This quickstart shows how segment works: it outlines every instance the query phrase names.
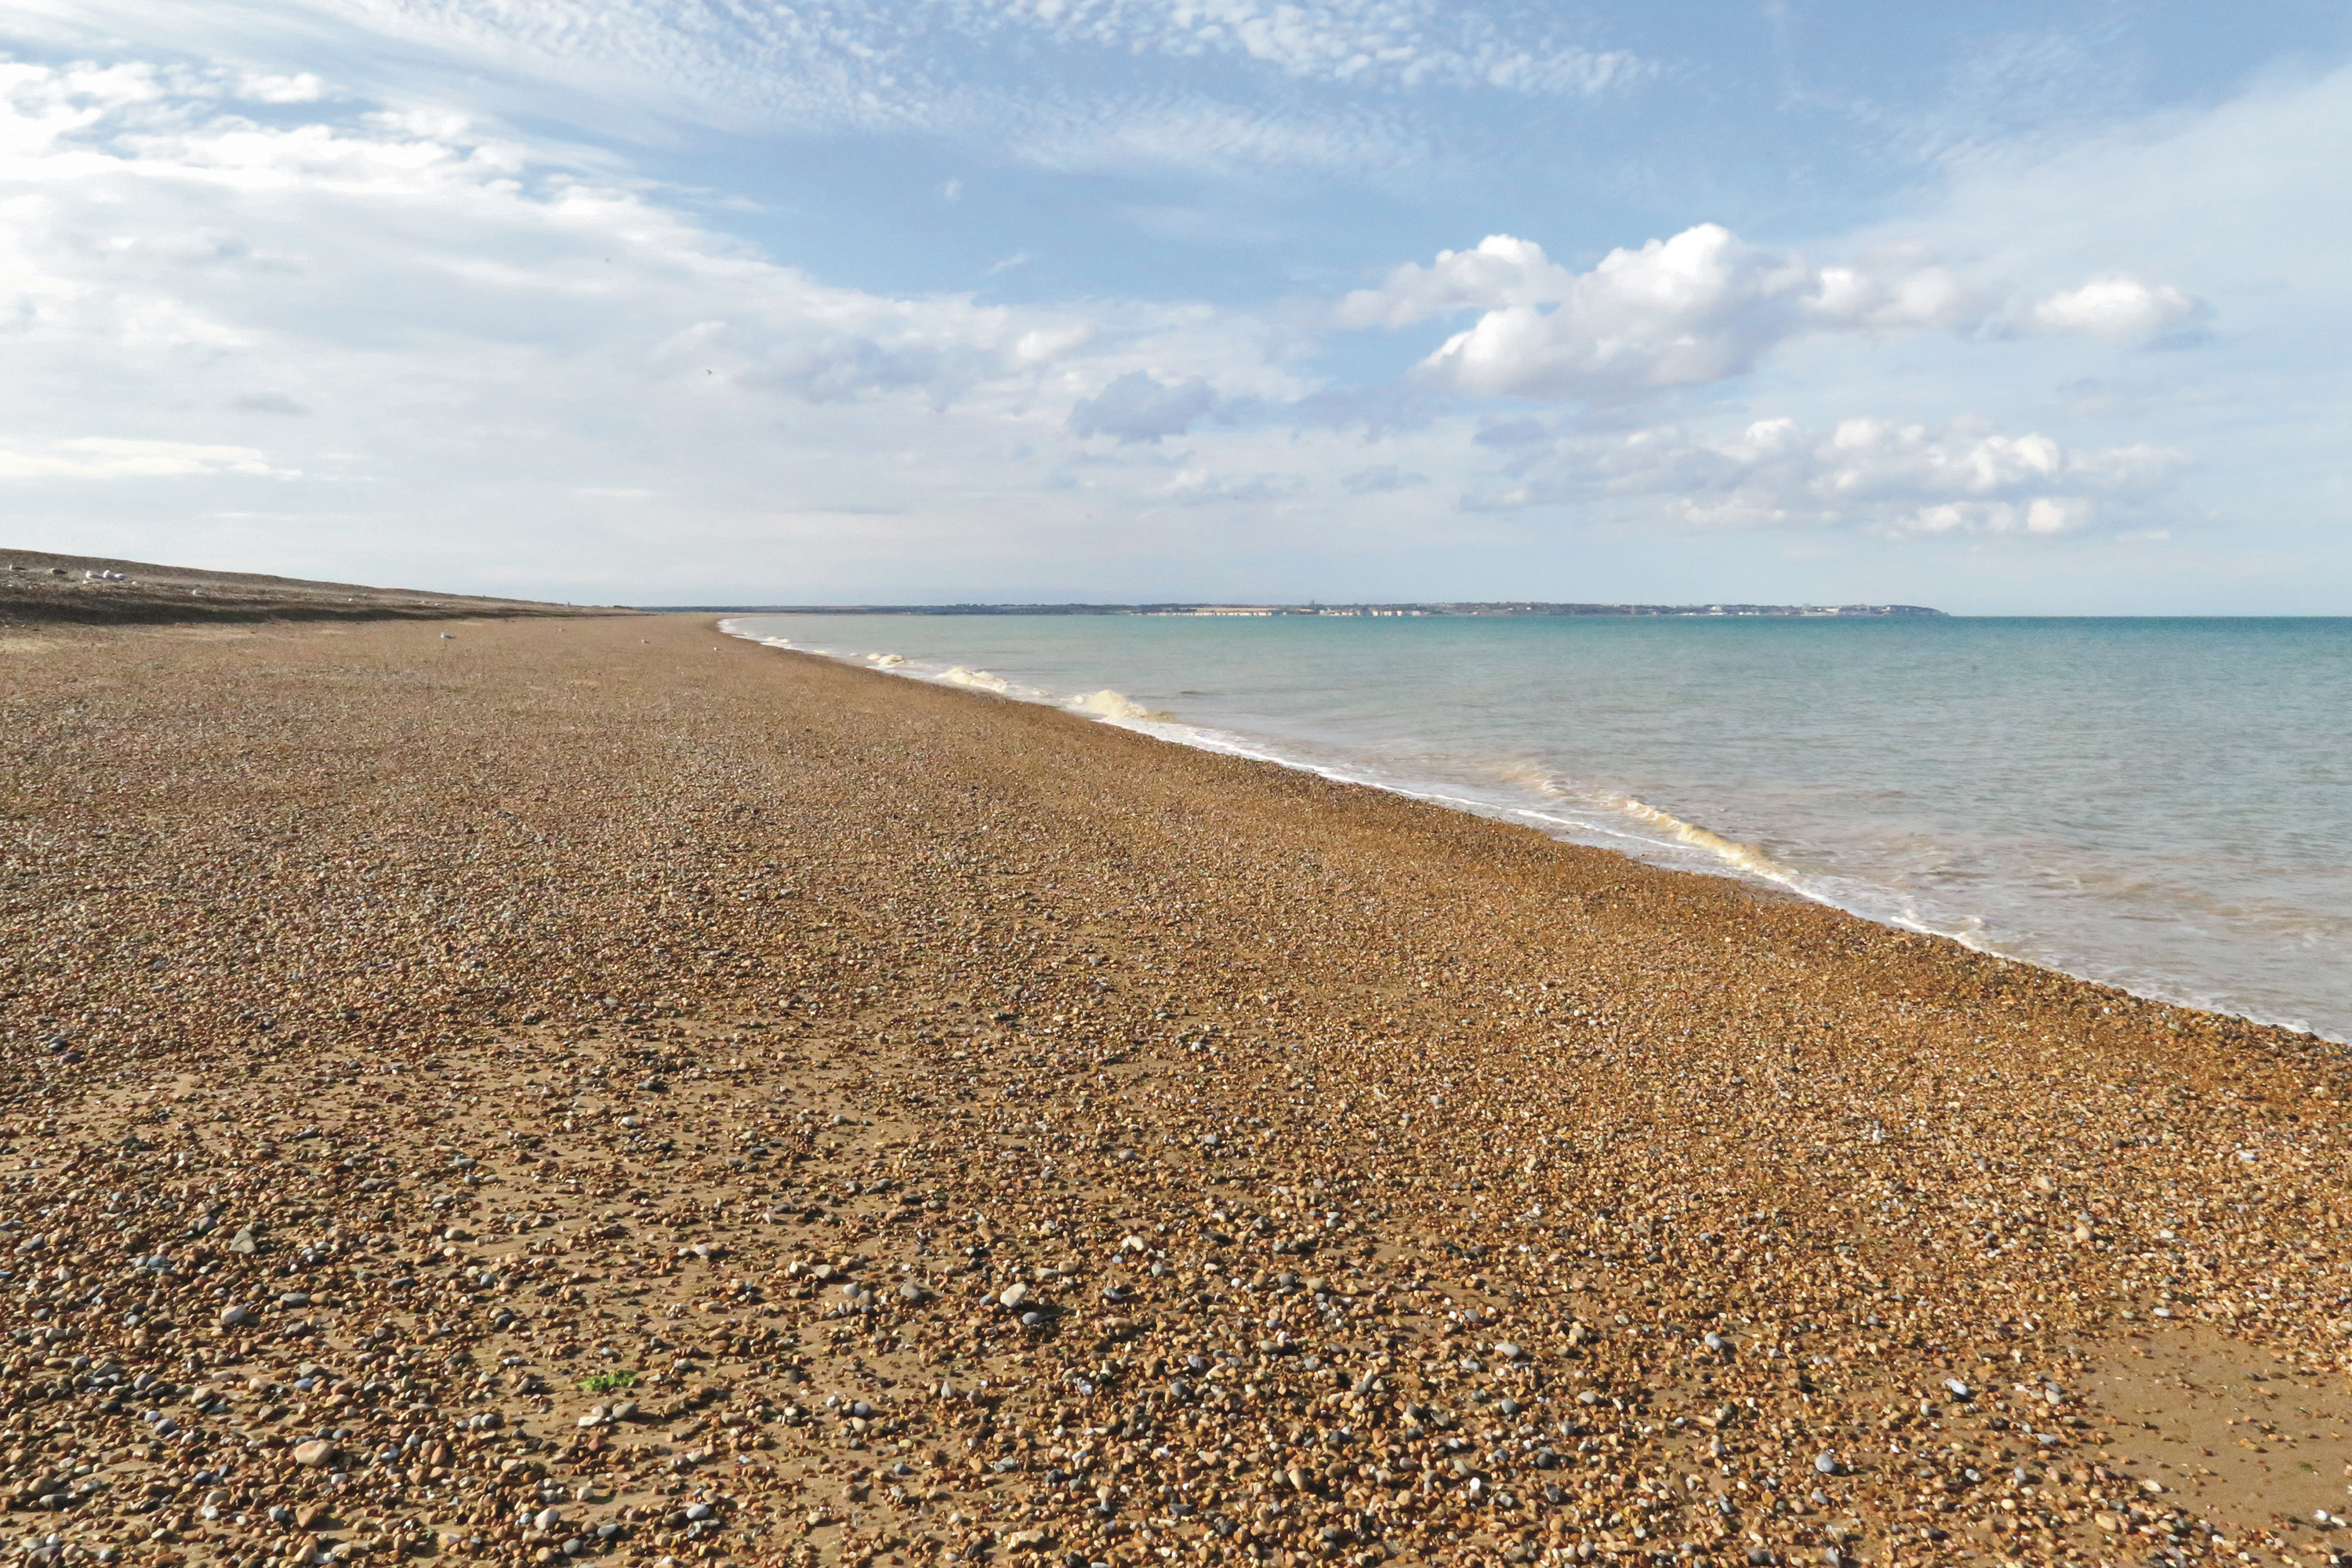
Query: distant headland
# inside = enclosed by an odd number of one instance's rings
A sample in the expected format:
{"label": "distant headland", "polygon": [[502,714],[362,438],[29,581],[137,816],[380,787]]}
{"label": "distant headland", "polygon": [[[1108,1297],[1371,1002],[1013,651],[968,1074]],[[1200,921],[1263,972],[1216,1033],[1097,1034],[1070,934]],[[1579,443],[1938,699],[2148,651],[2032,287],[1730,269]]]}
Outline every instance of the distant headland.
{"label": "distant headland", "polygon": [[1368,617],[1544,617],[1548,616],[1864,618],[1943,616],[1945,612],[1930,607],[1904,605],[1795,605],[1740,604],[1660,605],[1540,602],[1537,601],[1328,604],[1310,602],[1304,604],[1237,604],[1188,603],[1142,604],[747,605],[636,605],[652,613],[794,614],[884,616],[1162,616],[1250,618],[1283,616]]}

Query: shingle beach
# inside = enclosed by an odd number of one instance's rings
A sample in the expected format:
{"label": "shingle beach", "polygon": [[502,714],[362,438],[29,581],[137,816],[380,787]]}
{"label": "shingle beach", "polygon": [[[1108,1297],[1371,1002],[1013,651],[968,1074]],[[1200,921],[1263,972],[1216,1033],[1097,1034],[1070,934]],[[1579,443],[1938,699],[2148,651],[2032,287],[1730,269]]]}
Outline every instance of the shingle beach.
{"label": "shingle beach", "polygon": [[2352,1059],[2318,1039],[2148,1002],[1732,882],[1655,870],[1528,831],[975,693],[926,686],[722,637],[705,616],[0,630],[1,1289],[0,1492],[13,1561],[293,1567],[315,1563],[2352,1563]]}

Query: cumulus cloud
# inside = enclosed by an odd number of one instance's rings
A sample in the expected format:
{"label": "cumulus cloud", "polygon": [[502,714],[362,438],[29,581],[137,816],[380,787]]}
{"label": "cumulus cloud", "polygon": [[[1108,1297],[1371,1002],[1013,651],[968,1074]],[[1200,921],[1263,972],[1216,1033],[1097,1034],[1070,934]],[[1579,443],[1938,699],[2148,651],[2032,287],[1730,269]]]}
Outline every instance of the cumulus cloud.
{"label": "cumulus cloud", "polygon": [[1558,302],[1573,286],[1574,275],[1551,261],[1538,244],[1507,235],[1493,235],[1470,250],[1442,250],[1432,267],[1407,264],[1394,268],[1380,287],[1351,291],[1333,310],[1333,323],[1342,328],[1405,327],[1433,317],[1471,308]]}
{"label": "cumulus cloud", "polygon": [[1614,249],[1590,271],[1578,273],[1553,261],[1532,241],[1494,235],[1471,250],[1442,252],[1433,266],[1401,266],[1377,288],[1351,292],[1334,308],[1336,325],[1395,328],[1473,308],[1485,313],[1423,362],[1417,373],[1427,381],[1481,395],[1608,398],[1718,381],[1748,373],[1778,342],[1808,333],[1970,327],[1984,319],[1988,301],[1926,253],[1893,253],[1865,264],[1824,268],[1750,245],[1720,225],[1704,224],[1635,249]]}
{"label": "cumulus cloud", "polygon": [[324,81],[317,75],[307,72],[282,74],[254,72],[241,76],[236,95],[247,100],[274,105],[290,105],[315,102],[327,96]]}
{"label": "cumulus cloud", "polygon": [[1182,434],[1217,405],[1216,394],[1205,381],[1196,376],[1174,384],[1163,384],[1145,371],[1133,371],[1117,378],[1093,398],[1080,398],[1072,407],[1067,428],[1077,437],[1109,436],[1123,443],[1156,443],[1168,436]]}
{"label": "cumulus cloud", "polygon": [[2028,324],[2044,332],[2084,335],[2125,344],[2147,343],[2193,328],[2210,313],[2207,306],[2174,285],[2148,283],[2125,273],[2096,276],[2076,289],[2054,293],[2033,303],[2025,314]]}
{"label": "cumulus cloud", "polygon": [[1474,490],[1464,500],[1472,510],[1570,502],[1645,500],[1680,521],[1702,526],[1846,528],[1884,535],[2000,534],[2039,536],[2082,531],[2096,523],[2136,518],[2180,465],[2179,454],[2146,445],[2074,451],[2040,432],[2012,435],[1960,423],[1942,427],[1856,416],[1819,430],[1783,418],[1757,421],[1734,437],[1713,439],[1665,426],[1610,437],[1560,436],[1515,466],[1507,482]]}

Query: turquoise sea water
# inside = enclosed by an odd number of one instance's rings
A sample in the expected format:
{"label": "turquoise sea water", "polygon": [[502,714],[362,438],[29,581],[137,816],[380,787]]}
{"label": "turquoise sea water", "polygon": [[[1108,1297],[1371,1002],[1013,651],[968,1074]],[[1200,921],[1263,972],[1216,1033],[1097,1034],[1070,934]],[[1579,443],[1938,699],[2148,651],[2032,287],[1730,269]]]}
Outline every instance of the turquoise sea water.
{"label": "turquoise sea water", "polygon": [[1662,865],[1764,879],[1861,914],[2154,995],[2347,1037],[2352,1023],[2352,619],[1609,619],[743,616],[732,629],[913,678],[980,685],[1192,744],[1266,757],[1510,819]]}

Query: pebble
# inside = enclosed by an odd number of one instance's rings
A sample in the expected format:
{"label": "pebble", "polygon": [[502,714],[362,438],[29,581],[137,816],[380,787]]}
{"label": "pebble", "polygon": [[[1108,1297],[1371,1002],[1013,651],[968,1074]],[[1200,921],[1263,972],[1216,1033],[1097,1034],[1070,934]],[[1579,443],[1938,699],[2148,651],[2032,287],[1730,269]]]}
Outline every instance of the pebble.
{"label": "pebble", "polygon": [[[192,1561],[283,1562],[289,1504],[333,1503],[320,1542],[415,1519],[448,1531],[445,1560],[530,1568],[541,1552],[639,1563],[760,1558],[817,1516],[824,1561],[983,1549],[1034,1529],[1052,1560],[1132,1563],[1212,1541],[1228,1560],[1508,1562],[1871,1556],[1916,1515],[1881,1441],[1981,1468],[1934,1518],[1949,1537],[2006,1519],[1999,1495],[2092,1466],[2104,1421],[2087,1358],[2156,1310],[2139,1254],[2189,1249],[2204,1271],[2165,1309],[2284,1356],[2336,1356],[2319,1302],[2273,1289],[2335,1234],[2279,1172],[2343,1168],[2339,1068],[2288,1035],[2160,1007],[1944,944],[1252,763],[1159,747],[1055,714],[735,649],[680,686],[648,649],[670,622],[618,617],[485,626],[459,656],[482,683],[415,678],[385,632],[273,632],[261,665],[198,639],[89,644],[76,678],[114,680],[104,703],[27,662],[0,700],[44,745],[18,762],[23,904],[62,944],[0,999],[5,1038],[74,1037],[105,1076],[22,1048],[9,1071],[0,1257],[26,1279],[15,1345],[51,1424],[184,1492]],[[85,1546],[151,1534],[130,1479],[49,1518]],[[625,1540],[580,1521],[536,1528],[552,1504],[632,1510]],[[631,1370],[632,1399],[583,1405],[589,1372]],[[465,787],[404,771],[422,733]],[[11,1484],[71,1480],[27,1446]],[[337,868],[292,900],[278,879],[301,863]],[[2065,1489],[2044,1494],[2065,1529],[2090,1518]],[[2151,1522],[2199,1502],[2137,1493]]]}

